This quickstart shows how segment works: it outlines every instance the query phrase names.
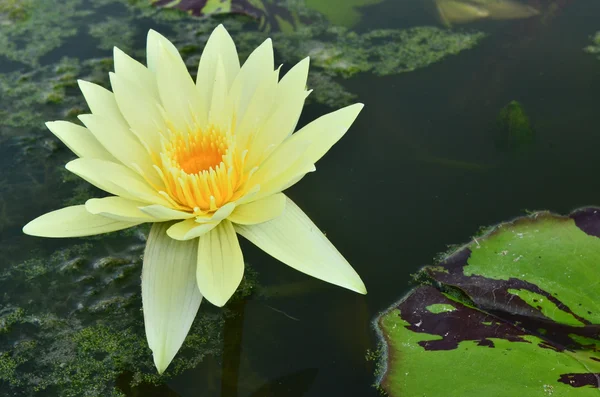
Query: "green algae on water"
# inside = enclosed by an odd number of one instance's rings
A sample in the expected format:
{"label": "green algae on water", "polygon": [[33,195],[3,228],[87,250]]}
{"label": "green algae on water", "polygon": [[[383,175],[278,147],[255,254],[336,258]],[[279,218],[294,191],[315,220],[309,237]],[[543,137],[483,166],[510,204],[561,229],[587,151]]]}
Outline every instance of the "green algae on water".
{"label": "green algae on water", "polygon": [[108,17],[102,21],[91,24],[89,28],[89,34],[93,37],[98,40],[98,48],[106,50],[112,50],[115,46],[127,53],[132,52],[136,31],[134,22],[131,17]]}
{"label": "green algae on water", "polygon": [[[158,384],[173,376],[196,366],[208,356],[219,356],[221,351],[223,328],[226,319],[237,314],[226,307],[219,311],[208,305],[203,305],[180,352],[164,375],[157,375],[146,340],[141,309],[140,282],[141,259],[145,236],[137,238],[120,238],[121,250],[107,255],[100,247],[105,246],[99,242],[93,245],[88,243],[73,245],[47,256],[40,252],[38,256],[14,266],[0,275],[0,282],[3,292],[0,302],[0,389],[1,395],[33,396],[42,391],[59,396],[124,396],[115,385],[122,373],[131,373],[130,387],[143,383]],[[234,298],[234,302],[249,295],[255,288],[255,273],[251,270],[246,276]]]}
{"label": "green algae on water", "polygon": [[[0,6],[0,14],[9,16],[2,19],[6,23],[0,23],[0,56],[5,57],[9,60],[19,62],[31,66],[37,66],[41,58],[62,45],[66,38],[77,35],[76,19],[88,15],[88,11],[80,10],[81,0],[39,1],[25,0],[18,9],[12,8],[4,14]],[[0,0],[5,8],[9,3],[17,4],[10,0]]]}
{"label": "green algae on water", "polygon": [[425,67],[446,57],[474,47],[486,34],[478,32],[474,33],[460,32],[426,26],[399,30],[390,29],[374,30],[361,34],[339,27],[306,27],[291,34],[274,36],[274,45],[286,59],[298,58],[299,54],[310,56],[312,65],[321,68],[329,73],[347,78],[362,72],[369,72],[381,76],[409,72]]}

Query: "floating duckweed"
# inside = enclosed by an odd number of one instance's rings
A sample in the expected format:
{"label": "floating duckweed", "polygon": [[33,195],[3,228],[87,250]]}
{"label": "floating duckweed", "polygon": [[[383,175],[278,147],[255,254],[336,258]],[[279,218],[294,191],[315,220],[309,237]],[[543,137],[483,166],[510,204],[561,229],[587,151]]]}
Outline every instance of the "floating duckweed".
{"label": "floating duckweed", "polygon": [[326,105],[333,108],[338,108],[349,105],[355,101],[357,97],[356,95],[346,90],[343,85],[336,81],[336,78],[331,76],[326,73],[319,71],[314,71],[309,74],[307,86],[310,88],[316,88],[307,98],[307,103],[315,102]]}
{"label": "floating duckweed", "polygon": [[401,30],[374,30],[364,34],[359,34],[340,27],[308,27],[275,39],[276,47],[286,59],[294,59],[299,54],[307,54],[311,56],[312,64],[330,73],[344,77],[350,77],[360,72],[370,72],[380,76],[408,72],[425,67],[446,57],[473,47],[485,37],[485,33],[474,33],[458,32],[427,26]]}
{"label": "floating duckweed", "polygon": [[[88,11],[78,9],[81,4],[81,0],[63,0],[59,1],[36,1],[30,6],[25,5],[22,12],[23,18],[15,20],[11,23],[0,24],[0,55],[12,61],[16,61],[31,66],[37,66],[41,58],[62,45],[65,38],[77,35],[77,28],[75,22],[76,17],[89,15]],[[12,3],[6,1],[3,3]]]}
{"label": "floating duckweed", "polygon": [[34,5],[33,0],[0,0],[0,24],[11,24],[17,22],[22,21],[28,18]]}
{"label": "floating duckweed", "polygon": [[132,52],[135,35],[136,35],[135,26],[131,18],[127,17],[122,18],[110,17],[101,22],[91,24],[89,28],[89,32],[91,36],[98,40],[98,48],[106,50],[111,50],[115,46],[126,52]]}
{"label": "floating duckweed", "polygon": [[24,316],[24,310],[21,308],[16,308],[8,306],[10,307],[5,307],[0,310],[0,334],[7,332],[14,324],[22,321]]}

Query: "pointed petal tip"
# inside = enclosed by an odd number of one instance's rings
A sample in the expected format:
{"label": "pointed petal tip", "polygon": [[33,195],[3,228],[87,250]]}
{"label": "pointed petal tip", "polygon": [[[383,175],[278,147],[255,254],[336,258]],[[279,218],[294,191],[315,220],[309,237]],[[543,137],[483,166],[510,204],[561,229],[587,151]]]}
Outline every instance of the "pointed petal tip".
{"label": "pointed petal tip", "polygon": [[49,237],[39,229],[39,227],[36,227],[36,221],[41,217],[38,217],[28,222],[22,229],[23,233],[30,236],[39,237]]}
{"label": "pointed petal tip", "polygon": [[34,231],[32,226],[33,220],[29,222],[24,226],[23,225],[22,232],[25,234],[32,236],[37,236]]}
{"label": "pointed petal tip", "polygon": [[205,295],[203,295],[204,299],[206,300],[215,306],[222,308],[220,307],[222,307],[228,302],[229,298],[225,299],[219,296],[211,297],[209,297]]}
{"label": "pointed petal tip", "polygon": [[168,361],[153,352],[153,358],[155,366],[159,375],[162,375],[168,367],[171,361],[170,360]]}
{"label": "pointed petal tip", "polygon": [[94,115],[92,114],[81,114],[76,117],[85,125],[86,124],[86,120],[88,120]]}
{"label": "pointed petal tip", "polygon": [[360,294],[365,295],[367,294],[367,290],[366,287],[360,278],[359,277],[360,283],[360,285],[356,286],[358,287],[354,289],[354,291]]}
{"label": "pointed petal tip", "polygon": [[95,85],[94,83],[82,79],[78,79],[77,82],[79,87],[81,91]]}
{"label": "pointed petal tip", "polygon": [[73,163],[78,159],[73,159],[75,160],[72,160],[66,163],[64,167],[66,168],[64,169],[68,169],[67,170],[72,172],[72,168],[74,164]]}
{"label": "pointed petal tip", "polygon": [[90,83],[86,81],[81,79],[77,79],[77,83],[80,90],[83,93],[85,89]]}

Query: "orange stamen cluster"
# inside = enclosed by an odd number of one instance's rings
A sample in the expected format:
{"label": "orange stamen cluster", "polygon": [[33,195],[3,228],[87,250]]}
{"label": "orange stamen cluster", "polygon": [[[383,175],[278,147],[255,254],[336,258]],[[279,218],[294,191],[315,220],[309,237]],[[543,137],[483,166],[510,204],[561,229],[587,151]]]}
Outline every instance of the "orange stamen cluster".
{"label": "orange stamen cluster", "polygon": [[240,188],[248,178],[244,170],[244,162],[246,151],[239,153],[236,149],[233,137],[213,127],[188,133],[171,133],[168,138],[163,139],[159,164],[155,167],[161,176],[165,185],[165,190],[169,197],[185,210],[193,211],[197,215],[215,211],[223,205],[235,200],[241,196]]}

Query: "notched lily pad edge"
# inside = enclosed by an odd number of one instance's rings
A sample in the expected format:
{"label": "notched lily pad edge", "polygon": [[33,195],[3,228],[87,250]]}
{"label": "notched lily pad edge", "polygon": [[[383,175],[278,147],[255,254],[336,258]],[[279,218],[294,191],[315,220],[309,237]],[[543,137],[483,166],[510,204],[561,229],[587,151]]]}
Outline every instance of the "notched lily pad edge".
{"label": "notched lily pad edge", "polygon": [[[389,350],[390,341],[382,330],[381,320],[392,311],[397,309],[418,287],[428,285],[445,294],[449,295],[458,302],[468,307],[477,307],[462,289],[453,286],[445,285],[433,279],[427,271],[429,269],[441,268],[440,264],[444,262],[460,261],[465,254],[469,253],[469,247],[495,235],[504,227],[533,222],[543,218],[552,218],[565,221],[574,220],[577,227],[591,236],[600,237],[600,227],[594,227],[594,222],[589,221],[594,218],[600,219],[600,207],[592,206],[584,206],[573,210],[567,215],[562,215],[546,210],[525,210],[526,215],[518,216],[510,220],[490,226],[481,227],[478,232],[466,243],[449,245],[447,250],[435,256],[433,260],[434,265],[425,265],[412,275],[413,288],[377,315],[372,322],[372,327],[377,337],[378,342],[376,350],[367,352],[366,359],[370,361],[376,361],[375,379],[373,385],[382,395],[387,395],[382,386],[386,381],[386,375],[388,374]],[[595,221],[596,226],[600,223]]]}

